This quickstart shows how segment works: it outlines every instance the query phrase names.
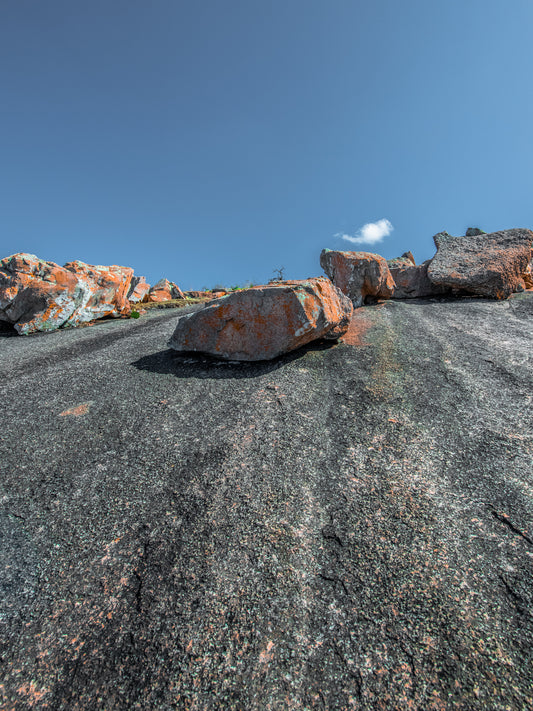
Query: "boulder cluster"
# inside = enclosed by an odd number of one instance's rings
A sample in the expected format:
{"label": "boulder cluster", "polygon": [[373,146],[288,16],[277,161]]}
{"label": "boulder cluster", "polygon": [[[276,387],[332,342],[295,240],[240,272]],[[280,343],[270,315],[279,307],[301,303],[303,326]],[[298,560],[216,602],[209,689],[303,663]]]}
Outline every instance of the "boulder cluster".
{"label": "boulder cluster", "polygon": [[327,276],[297,281],[284,281],[233,292],[182,292],[176,284],[164,278],[151,287],[142,276],[134,276],[132,268],[118,266],[95,266],[76,261],[61,266],[21,252],[0,261],[0,321],[11,323],[20,334],[52,330],[66,326],[76,326],[105,317],[129,317],[132,304],[167,301],[189,297],[210,297],[203,308],[180,318],[169,345],[177,351],[206,353],[223,359],[250,361],[269,359],[298,348],[316,339],[337,339],[347,332],[354,309],[381,299],[405,299],[450,296],[479,296],[501,299],[526,289],[533,289],[532,262],[533,231],[525,229],[513,229],[487,234],[476,228],[469,228],[465,236],[455,237],[443,231],[433,237],[437,252],[433,258],[417,266],[411,251],[389,261],[373,253],[323,250],[319,261]]}

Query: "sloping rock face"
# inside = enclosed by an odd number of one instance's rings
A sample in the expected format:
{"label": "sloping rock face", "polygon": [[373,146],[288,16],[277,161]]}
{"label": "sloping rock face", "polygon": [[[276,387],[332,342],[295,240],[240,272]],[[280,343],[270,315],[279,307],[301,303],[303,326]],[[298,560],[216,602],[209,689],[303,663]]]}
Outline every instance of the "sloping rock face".
{"label": "sloping rock face", "polygon": [[324,249],[320,257],[320,264],[335,286],[350,298],[355,308],[361,306],[367,301],[380,298],[385,299],[391,298],[394,292],[394,282],[385,259],[379,255],[365,252],[355,252],[335,251]]}
{"label": "sloping rock face", "polygon": [[178,351],[193,351],[205,353],[227,360],[254,361],[267,360],[296,349],[318,338],[337,339],[347,330],[353,310],[351,302],[325,278],[314,278],[304,281],[287,282],[277,285],[257,287],[227,295],[210,303],[201,310],[181,318],[169,343],[170,347]]}
{"label": "sloping rock face", "polygon": [[427,272],[431,260],[426,260],[422,265],[415,266],[411,263],[391,267],[390,272],[395,283],[395,287],[392,299],[398,299],[421,298],[427,297],[443,295],[450,293],[450,289],[433,284],[428,277]]}
{"label": "sloping rock face", "polygon": [[133,276],[131,281],[129,290],[128,295],[128,299],[130,302],[137,303],[143,301],[148,294],[150,290],[151,286],[146,281],[145,276]]}
{"label": "sloping rock face", "polygon": [[127,316],[132,311],[127,296],[133,274],[133,268],[114,265],[109,266],[91,265],[78,261],[66,263],[63,267],[76,275],[84,295],[82,302],[78,307],[69,320],[69,325],[76,325],[99,318]]}
{"label": "sloping rock face", "polygon": [[37,331],[51,331],[65,325],[76,325],[106,316],[117,316],[128,315],[130,311],[129,303],[125,297],[134,270],[119,266],[104,267],[87,265],[81,262],[71,262],[64,267],[40,259],[33,254],[19,253],[0,261],[0,320],[13,324],[18,333],[24,335]]}
{"label": "sloping rock face", "polygon": [[183,299],[184,297],[183,293],[177,285],[164,278],[156,283],[153,287],[151,287],[148,293],[148,302],[159,302],[177,299]]}
{"label": "sloping rock face", "polygon": [[433,284],[477,295],[501,299],[525,288],[524,276],[531,258],[532,232],[526,229],[512,229],[493,233],[458,237],[453,237],[444,231],[434,236],[437,253],[428,266],[428,277]]}

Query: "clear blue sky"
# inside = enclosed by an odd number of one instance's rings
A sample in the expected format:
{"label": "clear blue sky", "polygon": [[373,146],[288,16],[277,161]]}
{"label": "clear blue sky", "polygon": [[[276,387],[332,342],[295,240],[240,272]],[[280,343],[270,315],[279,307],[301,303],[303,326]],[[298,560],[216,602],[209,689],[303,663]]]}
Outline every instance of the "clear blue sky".
{"label": "clear blue sky", "polygon": [[[320,275],[319,255],[322,248],[371,250],[389,258],[411,248],[418,262],[433,255],[432,234],[442,230],[461,235],[469,225],[489,230],[533,226],[533,2],[529,0],[197,0],[1,0],[0,7],[1,126],[0,257],[24,250],[61,264],[76,258],[92,263],[129,265],[153,283],[164,275],[185,289],[247,281],[266,282],[281,265],[289,279]],[[353,245],[340,235],[361,236],[362,225],[387,219],[394,228],[380,243]]]}

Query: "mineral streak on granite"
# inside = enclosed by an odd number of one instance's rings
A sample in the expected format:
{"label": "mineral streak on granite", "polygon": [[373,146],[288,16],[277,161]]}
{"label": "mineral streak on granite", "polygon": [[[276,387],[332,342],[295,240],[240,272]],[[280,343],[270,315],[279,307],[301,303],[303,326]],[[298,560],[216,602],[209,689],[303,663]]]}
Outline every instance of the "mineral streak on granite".
{"label": "mineral streak on granite", "polygon": [[[269,363],[236,365],[173,355],[165,346],[175,327],[176,313],[156,312],[144,320],[104,323],[93,328],[22,339],[0,337],[3,416],[0,465],[1,530],[7,541],[1,561],[9,572],[7,602],[0,617],[1,707],[8,709],[248,709],[526,709],[532,707],[533,592],[531,323],[533,296],[525,294],[503,302],[482,300],[388,302],[365,310],[365,318],[353,327],[353,343],[316,344]],[[81,416],[64,415],[90,403]]]}

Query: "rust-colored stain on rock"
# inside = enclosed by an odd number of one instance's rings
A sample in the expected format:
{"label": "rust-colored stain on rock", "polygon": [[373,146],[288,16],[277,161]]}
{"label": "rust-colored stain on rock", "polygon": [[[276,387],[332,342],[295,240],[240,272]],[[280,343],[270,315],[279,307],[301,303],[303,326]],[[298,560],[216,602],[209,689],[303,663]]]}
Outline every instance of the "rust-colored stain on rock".
{"label": "rust-colored stain on rock", "polygon": [[372,321],[368,316],[364,314],[364,310],[361,308],[354,311],[354,312],[347,330],[341,339],[343,343],[354,346],[366,346],[370,344],[364,340],[364,336],[372,325]]}
{"label": "rust-colored stain on rock", "polygon": [[77,417],[87,414],[91,403],[84,403],[77,406],[65,410],[58,415],[61,416],[66,416],[71,415]]}

